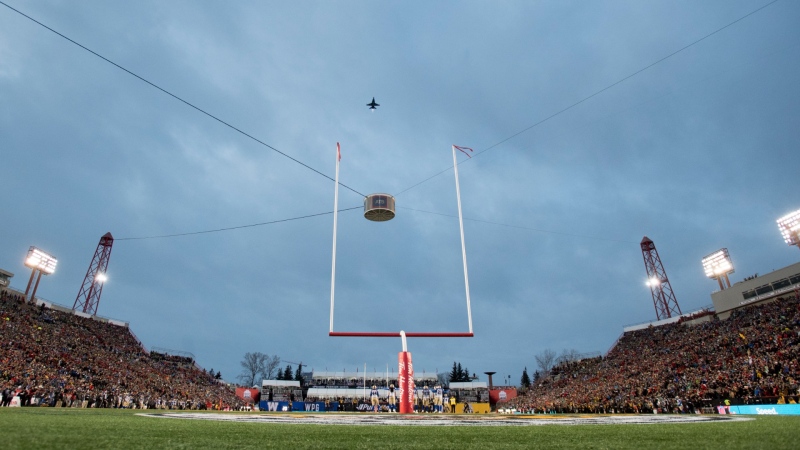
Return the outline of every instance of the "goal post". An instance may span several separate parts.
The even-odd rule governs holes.
[[[459,181],[458,172],[458,162],[456,156],[456,149],[467,154],[464,147],[452,146],[453,166],[454,170],[464,277],[468,326],[468,332],[406,332],[402,330],[398,332],[334,331],[334,313],[336,258],[336,251],[338,215],[339,172],[341,156],[339,142],[337,146],[334,197],[332,263],[330,305],[330,324],[329,337],[352,337],[383,338],[400,337],[402,341],[402,351],[398,353],[399,412],[405,414],[413,413],[416,391],[414,380],[412,357],[407,348],[406,337],[431,338],[469,338],[474,337],[472,321],[469,284]],[[394,197],[387,194],[375,194],[365,197],[365,217],[370,220],[377,221],[386,221],[394,218]]]
[[[456,156],[456,148],[463,152],[465,148],[452,145],[452,152],[460,235],[465,288],[468,328],[468,332],[405,332],[404,337],[435,338],[457,338],[474,337],[472,321],[469,281],[465,242],[458,169],[458,162]],[[348,331],[334,331],[336,260],[337,249],[338,219],[339,172],[341,155],[339,142],[337,145],[334,192],[332,263],[330,306],[330,323],[329,336],[334,337],[402,337],[404,332],[370,332]],[[394,197],[390,208],[394,209]]]

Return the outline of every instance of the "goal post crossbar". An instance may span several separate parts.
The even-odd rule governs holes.
[[[350,332],[334,331],[334,310],[336,267],[336,250],[338,223],[338,193],[340,160],[341,156],[339,143],[337,143],[336,167],[334,185],[333,235],[330,307],[330,325],[329,336],[334,337],[402,337],[405,342],[405,337],[451,338],[474,337],[472,319],[470,292],[465,243],[458,170],[458,164],[455,149],[463,151],[461,147],[451,146],[452,152],[460,235],[464,278],[468,328],[469,332]]]
[[[474,337],[474,333],[470,332],[405,332],[406,337],[446,338],[470,337]],[[328,336],[335,337],[402,337],[401,332],[352,332],[331,331]]]

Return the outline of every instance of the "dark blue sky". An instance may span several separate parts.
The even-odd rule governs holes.
[[[736,267],[731,282],[798,262],[799,252],[783,243],[774,220],[800,207],[795,174],[799,166],[800,3],[777,1],[632,77],[625,78],[763,6],[768,1],[424,2],[75,2],[7,0],[11,6],[322,173],[333,178],[336,141],[342,145],[341,182],[362,193],[385,192],[397,195],[398,217],[387,223],[367,222],[358,210],[340,213],[337,268],[336,329],[343,331],[465,331],[466,309],[450,145],[457,144],[484,151],[459,166],[475,335],[473,339],[411,339],[416,371],[447,371],[457,360],[474,372],[496,371],[518,383],[523,367],[535,370],[534,356],[546,349],[606,352],[626,325],[655,319],[639,244],[644,235],[654,240],[683,312],[708,306],[717,283],[703,276],[701,257],[727,246]],[[59,257],[58,271],[41,282],[39,296],[71,307],[100,237],[108,231],[117,237],[98,314],[127,321],[145,345],[193,352],[199,363],[233,381],[244,352],[260,351],[325,370],[395,368],[400,340],[328,338],[332,220],[330,215],[222,232],[170,238],[123,240],[248,225],[332,211],[333,182],[194,110],[0,4],[0,178],[3,182],[0,267],[16,274],[11,285],[24,290],[30,272],[21,263],[31,244]],[[340,207],[361,206],[361,196],[342,188]],[[546,118],[612,85],[607,90],[544,122]],[[374,96],[381,106],[373,113],[364,106]]]

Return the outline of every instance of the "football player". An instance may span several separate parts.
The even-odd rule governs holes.
[[[443,390],[441,386],[437,384],[434,388],[434,406],[435,412],[439,413],[443,413]]]
[[[372,385],[372,387],[370,393],[370,399],[374,412],[379,412],[379,392],[376,385]]]
[[[431,392],[429,388],[426,383],[423,388],[422,393],[422,408],[423,412],[430,412],[431,402]]]
[[[388,403],[389,411],[392,412],[397,412],[396,409],[396,403],[397,401],[394,384],[391,384],[389,388],[388,397]]]

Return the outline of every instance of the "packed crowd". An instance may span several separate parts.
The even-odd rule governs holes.
[[[607,356],[587,359],[560,364],[507,405],[523,412],[623,412],[636,413],[665,412],[696,412],[704,408],[727,404],[774,403],[800,403],[800,368],[797,361],[800,356],[800,300],[793,297],[737,310],[728,319],[720,320],[714,315],[711,320],[699,323],[674,323],[625,333]]]
[[[239,408],[243,405],[232,389],[221,383],[208,373],[183,358],[160,354],[151,356],[126,327],[26,303],[21,297],[4,291],[0,293],[0,390],[3,394],[3,403],[18,395],[24,405],[125,408],[204,409]]]
[[[180,366],[187,367],[195,365],[195,362],[193,358],[185,356],[167,354],[154,351],[150,351],[149,355],[153,361],[162,361],[176,366]]]
[[[739,309],[724,321],[710,315],[706,321],[694,320],[647,328],[625,333],[606,357],[589,358],[559,364],[504,406],[521,412],[630,413],[673,412],[688,413],[723,404],[766,403],[800,403],[800,299],[793,297]],[[196,365],[192,358],[146,351],[128,328],[28,303],[16,295],[0,291],[0,388],[3,407],[16,395],[26,405],[122,408],[204,409],[241,408],[243,403],[230,388]]]

